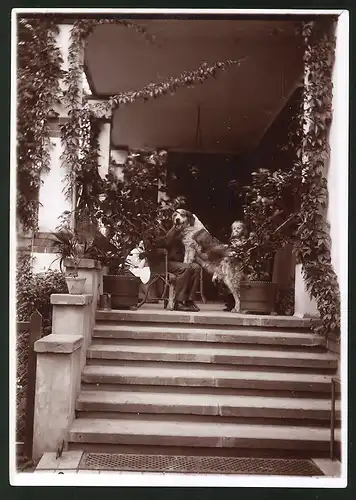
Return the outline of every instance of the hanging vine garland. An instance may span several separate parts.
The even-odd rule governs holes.
[[[301,130],[307,128],[303,138],[302,147],[298,151],[299,156],[302,163],[302,180],[300,221],[296,251],[297,258],[302,265],[304,277],[307,289],[316,302],[323,324],[318,328],[323,332],[338,331],[340,327],[340,295],[337,277],[332,265],[330,248],[331,244],[328,224],[326,218],[328,192],[325,174],[325,166],[330,154],[328,135],[332,117],[332,71],[334,59],[335,43],[335,38],[332,33],[333,27],[329,22],[304,23],[302,35],[306,46],[304,60],[307,76],[304,86],[304,107],[300,110],[299,121]]]
[[[59,83],[62,76],[61,66],[62,60],[59,48],[57,47],[55,37],[58,32],[58,28],[54,22],[44,19],[27,19],[21,18],[18,24],[18,31],[17,110],[17,170],[18,174],[17,205],[17,211],[18,217],[24,231],[28,231],[37,228],[38,206],[38,192],[41,180],[40,173],[50,167],[50,144],[48,115],[55,103],[60,101],[61,95]]]
[[[226,71],[232,66],[239,66],[244,59],[243,57],[238,60],[233,60],[221,61],[210,64],[203,62],[197,69],[190,71],[185,71],[177,77],[172,77],[162,82],[149,84],[142,89],[134,91],[123,92],[109,98],[107,102],[95,104],[92,109],[96,117],[105,117],[115,109],[121,105],[130,104],[141,99],[145,101],[154,98],[154,99],[168,94],[172,95],[178,90],[182,88],[191,87],[202,83],[210,77],[215,77],[218,71]]]

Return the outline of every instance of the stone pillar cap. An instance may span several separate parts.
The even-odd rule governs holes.
[[[56,305],[79,306],[83,306],[87,305],[91,303],[93,299],[93,294],[82,294],[78,295],[70,294],[52,294],[50,298],[51,304]]]
[[[72,353],[81,347],[83,343],[83,335],[57,334],[51,334],[35,342],[34,347],[35,352],[40,353],[50,353],[67,354]]]
[[[100,262],[93,259],[85,258],[83,258],[78,265],[78,269],[98,269],[100,270],[102,266]],[[68,258],[64,260],[64,265],[69,268],[73,268],[74,267],[72,259]]]

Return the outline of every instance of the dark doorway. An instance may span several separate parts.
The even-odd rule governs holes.
[[[242,200],[238,199],[231,186],[231,181],[235,180],[243,186],[249,180],[249,172],[242,167],[242,160],[240,156],[233,155],[191,153],[180,153],[170,152],[168,160],[168,187],[170,196],[184,195],[187,199],[189,208],[204,224],[214,236],[225,242],[229,235],[231,223],[235,220],[243,217]]]
[[[230,183],[234,180],[241,186],[248,182],[250,174],[248,169],[244,168],[242,158],[236,155],[169,152],[168,161],[168,190],[171,197],[182,195],[186,197],[188,209],[194,213],[209,230],[211,234],[223,242],[227,242],[230,234],[230,226],[234,220],[243,218],[243,210],[242,205],[243,199],[239,199]],[[204,276],[204,288],[207,300],[218,300],[217,288],[211,284],[211,277]]]

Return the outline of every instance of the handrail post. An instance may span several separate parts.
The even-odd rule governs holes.
[[[32,459],[33,440],[34,420],[35,385],[36,379],[36,354],[34,350],[34,343],[41,338],[42,324],[42,316],[37,310],[31,315],[29,329],[28,357],[27,368],[26,406],[25,415],[26,415],[25,422],[25,428],[24,451],[27,458]]]
[[[330,424],[330,458],[331,460],[335,460],[335,419],[336,411],[335,413],[336,395],[336,383],[340,384],[340,379],[336,378],[338,377],[335,377],[331,378],[331,401]]]

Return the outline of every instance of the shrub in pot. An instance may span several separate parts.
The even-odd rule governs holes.
[[[103,277],[103,283],[104,293],[111,294],[111,305],[112,309],[135,308],[138,302],[141,281],[131,273],[128,258],[129,254],[141,243],[143,251],[142,256],[148,256],[152,248],[152,244],[155,239],[165,233],[167,227],[165,223],[171,217],[172,209],[171,204],[167,201],[158,202],[157,195],[159,180],[164,174],[163,168],[166,158],[166,152],[130,152],[126,164],[123,168],[124,180],[119,179],[113,173],[109,173],[104,184],[104,190],[97,216],[105,230],[105,236],[100,237],[96,244],[100,248],[103,255],[102,263],[109,268],[109,274]]]
[[[244,243],[233,245],[236,256],[243,266],[245,277],[241,285],[241,309],[259,313],[272,313],[276,311],[277,285],[272,280],[274,259],[276,252],[286,244],[292,242],[296,226],[295,222],[298,205],[298,199],[297,185],[292,183],[293,172],[274,171],[262,168],[252,173],[252,181],[250,185],[244,187],[243,191],[245,195],[244,212],[244,219],[249,235]]]
[[[251,233],[245,242],[235,249],[235,254],[239,261],[242,262],[244,276],[241,285],[240,293],[241,305],[241,310],[245,312],[250,312],[264,314],[270,314],[275,311],[275,307],[277,291],[277,285],[272,282],[273,258],[273,252],[265,247],[258,241],[256,233]]]

